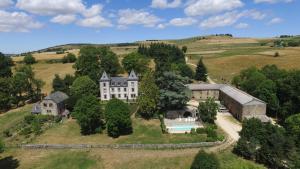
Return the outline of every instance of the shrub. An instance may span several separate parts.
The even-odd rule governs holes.
[[[71,53],[68,53],[67,55],[62,58],[62,63],[73,63],[77,60],[75,55]]]
[[[29,54],[25,56],[23,60],[25,64],[29,64],[28,65],[36,63],[36,59],[30,54]]]
[[[26,126],[28,127],[24,127],[21,131],[20,134],[23,135],[28,135],[32,133],[31,127],[30,126]]]
[[[196,131],[197,134],[205,134],[206,132],[206,128],[197,128]]]
[[[219,161],[218,160],[214,154],[208,154],[202,150],[198,152],[198,153],[194,159],[194,160],[192,164],[191,169],[219,169],[220,167]]]
[[[11,137],[12,135],[11,131],[8,129],[7,129],[3,131],[3,135],[6,137]]]
[[[163,115],[159,115],[159,119],[161,123],[160,126],[163,134],[167,133],[167,129],[164,122],[164,118]]]
[[[275,52],[274,57],[279,57],[280,56],[279,52]]]
[[[213,128],[209,127],[206,128],[207,137],[214,138],[212,139],[217,139],[217,133]]]
[[[28,115],[24,117],[24,120],[26,124],[31,124],[34,120],[35,119],[35,115]]]
[[[197,134],[195,128],[192,128],[190,134],[195,135]]]

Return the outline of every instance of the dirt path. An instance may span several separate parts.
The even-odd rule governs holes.
[[[217,116],[217,120],[215,120],[215,123],[220,127],[236,142],[240,138],[239,133],[240,132],[242,128],[241,124],[236,122],[232,120],[229,119],[234,117],[229,113],[218,113]]]

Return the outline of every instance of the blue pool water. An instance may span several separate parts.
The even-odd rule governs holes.
[[[199,128],[199,126],[193,125],[181,125],[179,126],[175,126],[169,127],[170,130],[177,131],[189,131],[193,128],[196,128],[194,129]]]

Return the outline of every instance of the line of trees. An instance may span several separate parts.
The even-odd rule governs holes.
[[[7,110],[13,106],[24,105],[27,100],[32,102],[36,101],[40,99],[42,95],[41,90],[44,82],[39,79],[35,78],[35,75],[30,65],[25,65],[17,67],[13,75],[11,68],[14,65],[10,57],[6,57],[0,52],[0,110]]]

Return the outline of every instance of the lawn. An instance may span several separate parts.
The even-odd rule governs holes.
[[[80,133],[80,128],[75,120],[71,119],[46,131],[46,132],[39,136],[34,140],[34,143],[60,144],[79,144],[83,143],[88,144],[112,144],[135,143],[147,144],[158,143],[181,143],[200,142],[206,140],[206,135],[201,135],[179,134],[162,134],[160,126],[160,120],[149,120],[149,121],[137,118],[133,118],[133,134],[119,137],[115,139],[108,137],[106,133],[101,134],[97,134],[86,136],[82,136]]]
[[[30,168],[35,169],[67,169],[71,168],[78,169],[103,169],[101,168],[110,169],[151,169],[189,169],[193,161],[194,157],[199,150],[200,149],[174,150],[127,150],[105,149],[74,150],[29,150],[22,149],[18,150],[9,150],[0,157],[0,168],[17,168],[17,167],[26,169]],[[221,169],[264,169],[266,168],[251,161],[245,160],[233,154],[228,150],[224,152],[220,152],[216,154],[220,162]]]

